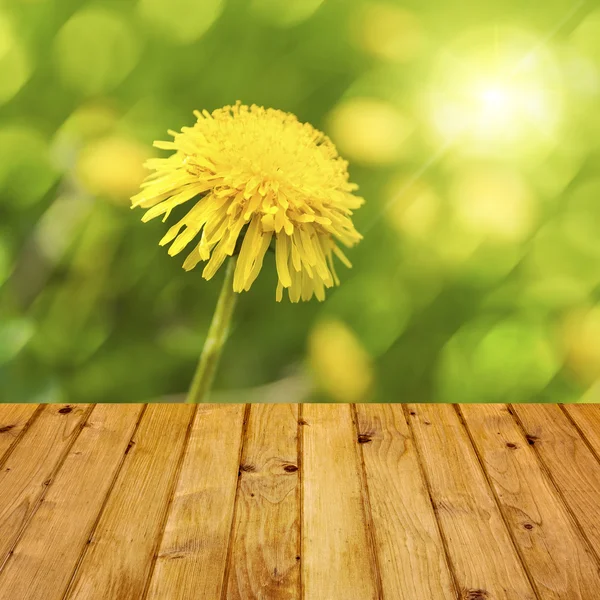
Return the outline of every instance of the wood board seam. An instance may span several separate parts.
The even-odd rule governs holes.
[[[355,403],[350,405],[351,418],[354,433],[353,446],[354,446],[361,491],[361,504],[369,548],[371,568],[374,576],[374,581],[378,599],[383,600],[383,584],[382,584],[380,563],[375,538],[375,527],[372,515],[372,510],[371,506],[362,445],[358,443],[359,434],[358,425],[358,416]]]
[[[596,450],[587,438],[587,437],[579,425],[570,413],[563,404],[558,404],[559,407],[576,430],[583,441],[594,457],[599,464],[600,462],[600,456]]]
[[[586,534],[583,527],[567,502],[562,492],[540,454],[535,445],[524,444],[530,446],[542,471],[552,488],[553,488],[560,503],[565,509],[576,530],[580,535],[585,545],[587,546],[600,569],[600,557],[593,546]],[[523,435],[525,441],[527,441],[527,431],[516,411],[513,407],[509,405],[511,415],[516,423],[519,430]]]
[[[237,511],[240,492],[241,478],[241,473],[240,469],[243,462],[244,455],[246,448],[248,424],[250,418],[251,404],[245,404],[242,424],[240,448],[238,458],[238,475],[236,483],[236,487],[229,534],[228,539],[227,552],[225,561],[222,586],[221,587],[221,600],[227,600],[228,582],[231,565],[233,550],[233,545],[236,526]]]
[[[31,416],[27,421],[19,433],[15,438],[8,448],[7,448],[2,456],[0,456],[0,469],[8,459],[10,455],[16,447],[21,440],[24,435],[45,408],[47,405],[43,404],[39,404]]]
[[[298,528],[297,554],[300,558],[298,583],[299,589],[299,599],[304,600],[305,596],[303,570],[304,572],[304,547],[303,543],[304,523],[304,429],[306,425],[303,418],[303,404],[298,402],[297,419],[297,465],[299,470],[298,477],[298,488],[297,492],[298,502],[298,511],[299,515]]]
[[[411,421],[408,417],[407,413],[409,409],[406,404],[402,404],[403,414],[409,430],[410,436],[414,445],[420,475],[429,499],[430,504],[432,508],[437,529],[443,547],[445,561],[451,576],[452,582],[455,592],[456,599],[460,600],[460,587],[454,565],[450,556],[448,542],[443,528],[439,518],[438,510],[431,491],[431,486],[424,467],[418,441],[413,429]]]
[[[198,412],[198,405],[196,404],[193,409],[187,428],[181,451],[170,486],[169,496],[165,505],[164,513],[161,518],[162,522],[158,532],[150,563],[150,568],[139,600],[146,600],[150,587],[162,543],[179,481],[192,432]]]
[[[0,565],[0,576],[12,556],[16,547],[24,534],[52,485],[72,448],[82,431],[96,405],[92,404],[87,410],[74,431],[73,436],[60,455],[53,469],[50,473],[42,491],[24,522],[22,523],[14,540],[8,552]]]
[[[466,433],[486,482],[496,505],[503,523],[517,555],[534,594],[538,600],[543,600],[536,583],[525,561],[520,548],[516,541],[513,531],[508,522],[504,513],[501,503],[494,486],[485,467],[483,459],[480,454],[475,443],[473,436],[458,404],[453,404],[459,420]]]
[[[131,443],[137,432],[141,422],[147,410],[147,404],[144,404],[136,422],[129,440],[127,448],[123,455],[110,484],[104,498],[99,511],[94,520],[73,570],[70,578],[60,599],[65,600],[70,592],[76,579],[80,567],[86,554],[90,543],[95,533],[106,506],[113,491],[126,459]]]

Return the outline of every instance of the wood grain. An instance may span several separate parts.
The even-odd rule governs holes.
[[[83,430],[72,447],[55,479],[0,575],[0,600],[58,600],[62,598],[86,541],[119,466],[143,405],[97,405],[91,414]]]
[[[408,405],[341,404],[163,405],[95,405],[0,406],[0,448],[4,448],[4,463],[0,465],[0,600],[446,600],[594,600],[600,597],[600,517],[600,406]]]
[[[600,592],[599,566],[569,515],[563,503],[541,468],[533,450],[529,445],[506,406],[490,404],[486,405],[463,405],[461,409],[489,478],[499,500],[502,511],[515,539],[539,595],[544,600],[590,600],[591,589]]]
[[[191,598],[217,600],[221,598],[228,544],[232,522],[240,456],[244,413],[244,405],[199,405],[172,505],[146,600],[187,600]]]
[[[0,467],[9,450],[18,439],[23,430],[39,409],[38,405],[34,404],[0,404]]]
[[[298,406],[286,404],[256,404],[251,406],[240,472],[240,483],[236,504],[236,516],[226,597],[231,600],[290,600],[300,598],[299,514],[298,427]]]
[[[600,465],[575,427],[557,405],[546,404],[513,405],[512,409],[516,414],[524,428],[528,443],[534,447],[549,474],[596,552],[596,556],[600,556]]]
[[[374,549],[371,545],[362,498],[356,436],[349,405],[306,404],[303,408],[303,487],[302,557],[303,563],[303,600],[370,600],[379,597],[374,560]]]
[[[584,404],[579,405],[571,404],[562,407],[576,425],[594,452],[597,458],[600,458],[600,405]]]
[[[190,405],[150,405],[144,414],[113,490],[81,562],[66,598],[81,600],[138,600],[142,597],[150,571],[154,554],[157,549],[183,448],[194,407]]]
[[[0,471],[0,570],[4,564],[10,552],[27,523],[37,509],[40,501],[65,455],[80,432],[91,407],[87,405],[57,405],[48,405],[32,424],[7,459]]]
[[[401,405],[360,404],[356,406],[361,446],[371,507],[384,596],[386,598],[401,599],[425,598],[429,600],[445,600],[456,596],[440,534],[418,460]]]
[[[501,514],[486,480],[467,434],[452,405],[408,404],[409,418],[436,512],[444,537],[458,587],[460,600],[532,600],[536,597],[506,527]]]

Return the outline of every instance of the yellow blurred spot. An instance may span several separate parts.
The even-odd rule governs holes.
[[[586,386],[590,385],[600,377],[600,307],[596,306],[588,310],[580,309],[572,312],[565,317],[562,329],[562,337],[565,353],[565,364],[578,381]]]
[[[426,183],[422,181],[413,182],[405,177],[397,177],[388,185],[386,195],[390,204],[389,214],[393,225],[397,228],[399,232],[417,238],[424,239],[431,235],[437,223],[440,209],[440,199],[433,189]]]
[[[78,12],[68,20],[56,36],[54,50],[56,63],[60,76],[66,85],[85,94],[92,95],[113,89],[125,79],[137,62],[139,55],[139,46],[134,32],[124,19],[118,14],[103,8],[87,8]]]
[[[252,11],[262,20],[272,25],[283,27],[289,27],[300,23],[306,20],[312,16],[320,6],[324,0],[252,0],[250,6]]]
[[[345,324],[337,320],[319,321],[310,334],[308,342],[309,361],[319,387],[333,399],[338,402],[360,402],[367,399],[373,384],[373,372],[370,358],[353,333]]]
[[[30,74],[30,64],[24,49],[19,40],[15,37],[13,25],[7,16],[0,12],[0,105],[5,103],[15,96],[28,79]]]
[[[77,164],[77,173],[85,187],[94,195],[104,196],[116,201],[128,202],[129,197],[136,192],[147,173],[142,165],[148,157],[147,147],[125,137],[110,136],[93,142],[82,151]]]
[[[366,98],[355,98],[344,101],[335,108],[329,117],[329,131],[333,140],[339,148],[342,155],[358,162],[375,165],[392,163],[401,158],[405,150],[406,142],[412,131],[412,124],[394,106],[381,100]]]
[[[172,41],[179,44],[189,44],[199,39],[208,30],[221,14],[224,4],[223,0],[171,0],[167,2],[163,0],[141,0],[138,4],[138,10],[141,17],[155,33]]]
[[[359,46],[371,54],[382,59],[397,62],[407,62],[415,58],[424,47],[425,37],[420,23],[416,15],[401,7],[385,3],[373,2],[366,5],[359,10],[353,24],[354,36]]]
[[[74,137],[81,139],[85,139],[97,137],[109,133],[116,124],[119,116],[115,109],[105,104],[94,102],[90,102],[82,105],[73,112],[61,127],[61,131],[67,132]]]
[[[82,146],[91,141],[107,135],[113,131],[117,123],[117,114],[115,110],[106,105],[94,102],[84,104],[74,111],[57,130],[52,145],[52,153],[54,161],[64,169],[70,171]]]
[[[459,39],[440,56],[430,89],[429,102],[430,115],[434,128],[442,139],[460,144],[459,148],[469,154],[505,154],[523,157],[545,151],[555,143],[555,135],[559,126],[562,101],[560,74],[553,58],[540,40],[523,32],[495,28],[478,31]]]
[[[493,240],[510,242],[521,241],[532,228],[534,208],[532,193],[526,182],[517,172],[500,167],[478,165],[465,170],[456,177],[449,192],[456,216],[461,225],[468,230]]]

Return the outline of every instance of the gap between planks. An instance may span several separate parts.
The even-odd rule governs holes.
[[[230,527],[225,564],[221,589],[221,600],[226,600],[228,583],[232,559],[236,520],[238,508],[238,501],[241,482],[241,472],[242,458],[244,454],[244,450],[247,440],[247,433],[251,407],[250,403],[244,406],[244,414],[242,423],[241,440],[237,468],[238,466],[238,477],[236,482],[236,486],[232,516]]]
[[[95,403],[87,406],[84,413],[77,424],[69,442],[66,444],[52,469],[48,475],[48,479],[44,483],[44,487],[35,500],[33,506],[20,526],[5,556],[0,556],[0,575],[10,559],[16,547],[39,508],[61,468],[82,431],[95,407]],[[38,419],[44,410],[44,405],[39,405],[43,408],[35,412],[23,428],[24,431],[17,438],[17,443],[14,443],[7,451],[0,466],[1,467],[7,462],[17,447],[18,442],[22,440],[24,435]],[[63,409],[59,409],[58,412],[68,409],[67,415],[72,411],[71,405],[65,405]]]
[[[438,507],[434,501],[429,480],[422,461],[421,450],[417,441],[409,415],[409,409],[407,404],[402,404],[403,413],[415,450],[420,475],[433,511],[435,522],[442,546],[445,559],[452,581],[456,598],[459,599],[459,594],[460,586],[455,567],[449,553],[449,549],[447,537],[445,532],[441,525],[438,512]]]
[[[468,426],[458,404],[453,404],[459,420],[466,433],[481,470],[487,483],[487,486],[491,493],[510,539],[517,555],[534,593],[538,599],[542,599],[534,578],[531,573],[522,553],[521,549],[514,536],[514,533],[507,520],[499,498],[485,466],[484,462],[481,456]]]
[[[360,482],[363,512],[365,523],[372,569],[375,581],[376,592],[379,600],[383,600],[384,596],[378,551],[375,541],[375,534],[373,517],[363,450],[361,440],[362,435],[359,429],[357,409],[355,404],[351,404],[350,408],[354,434],[354,444],[356,452],[357,464],[357,470]]]
[[[165,535],[165,531],[177,487],[181,474],[182,467],[188,448],[192,430],[198,413],[198,404],[193,409],[187,428],[181,451],[175,471],[168,499],[166,503],[161,525],[156,540],[150,567],[140,600],[145,600],[148,594],[162,542]]]
[[[377,552],[373,538],[373,520],[362,446],[358,442],[358,422],[355,405],[351,405],[351,415],[354,426],[356,450],[364,511],[379,597],[383,598]],[[297,493],[299,505],[299,534],[298,541],[300,560],[300,599],[304,600],[303,576],[304,538],[302,529],[304,521],[304,433],[303,404],[298,406],[297,453],[299,476]],[[516,552],[538,598],[541,598],[504,514],[501,504],[459,405],[453,405],[461,424],[465,430],[489,489],[494,499]],[[186,436],[173,479],[169,496],[153,556],[153,565],[148,576],[142,598],[146,597],[161,543],[189,441],[191,429],[195,419],[197,407],[188,424]],[[427,490],[443,545],[444,553],[456,588],[460,590],[454,568],[448,552],[448,543],[440,523],[436,504],[433,500],[429,483],[423,469],[422,458],[410,420],[407,416],[408,406],[404,404],[403,408],[412,439],[415,445],[419,468]],[[574,523],[583,540],[591,549],[599,565],[598,554],[594,551],[581,526],[548,469],[537,449],[533,447],[533,452],[544,475]],[[239,475],[236,488],[233,516],[228,540],[227,557],[224,568],[223,583],[221,598],[226,600],[234,531],[240,483]],[[39,405],[0,459],[3,464],[44,409],[45,405]],[[127,456],[127,451],[122,458],[87,539],[91,540]],[[82,419],[79,430],[57,464],[51,478],[51,485],[93,410],[93,405]],[[566,409],[560,406],[569,421],[600,465],[600,457],[583,432]],[[241,463],[245,446],[251,405],[245,405],[238,468]],[[522,422],[511,406],[507,405],[514,420],[527,443],[527,434]],[[131,436],[133,440],[148,406],[144,405]],[[83,548],[70,581],[74,579],[87,549],[87,543]],[[13,546],[17,544],[40,503],[38,503],[25,524]],[[40,498],[40,502],[47,491],[46,489]],[[66,597],[71,584],[65,590]]]
[[[138,417],[124,453],[116,470],[106,493],[99,511],[86,537],[86,541],[81,551],[64,592],[62,596],[63,600],[66,598],[71,588],[84,557],[88,546],[92,539],[117,481],[133,441],[149,405],[144,404]]]

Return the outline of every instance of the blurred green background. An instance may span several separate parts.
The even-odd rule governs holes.
[[[354,216],[365,241],[349,252],[353,270],[339,269],[343,284],[322,303],[275,303],[275,267],[267,263],[250,293],[242,294],[212,398],[225,401],[591,401],[600,397],[600,8],[593,3],[552,0],[546,2],[449,0],[180,0],[96,1],[6,0],[0,6],[0,402],[180,401],[190,381],[223,277],[207,283],[198,270],[188,273],[157,244],[168,226],[158,221],[145,224],[127,207],[143,176],[142,162],[153,153],[152,141],[193,122],[193,109],[213,109],[239,100],[287,110],[327,132],[350,163],[351,176],[368,202]]]

